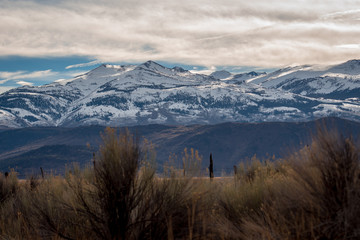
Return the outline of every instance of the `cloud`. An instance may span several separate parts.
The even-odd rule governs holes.
[[[30,79],[36,79],[37,81],[42,80],[47,80],[47,77],[55,75],[59,73],[53,71],[49,69],[50,70],[38,71],[28,72],[26,71],[6,72],[0,72],[0,84],[3,84],[11,80]]]
[[[39,79],[55,75],[56,73],[49,69],[50,70],[38,71],[22,73],[18,75],[12,76],[13,77],[9,79],[32,79],[36,78]]]
[[[202,69],[199,70],[198,68],[193,68],[195,69],[190,70],[190,72],[198,74],[202,74],[209,75],[214,72],[216,71],[216,67],[215,66],[212,66]]]
[[[14,77],[19,76],[25,73],[24,71],[18,71],[14,72],[0,72],[0,79],[3,79],[1,80],[0,80],[0,84],[4,83],[10,80],[14,79]]]
[[[353,9],[349,10],[337,12],[334,12],[323,16],[321,17],[325,20],[337,21],[344,22],[359,22],[360,20],[360,9]]]
[[[78,68],[90,66],[96,65],[101,63],[101,61],[97,60],[95,60],[87,63],[83,63],[71,65],[68,66],[64,69]]]
[[[103,62],[125,61],[130,62],[142,62],[150,59],[204,66],[235,65],[278,67],[294,63],[333,63],[359,57],[360,49],[339,48],[335,46],[357,44],[360,33],[360,2],[356,0],[344,0],[341,4],[334,0],[325,1],[319,0],[276,0],[272,1],[264,0],[251,1],[239,0],[196,0],[171,1],[155,0],[120,0],[98,1],[93,0],[73,1],[68,0],[60,1],[20,1],[1,0],[2,4],[0,11],[0,51],[2,55],[39,56],[90,56]],[[68,69],[96,64],[94,62],[72,65]]]
[[[16,83],[23,86],[32,86],[33,84],[33,83],[25,81],[17,81]]]
[[[350,49],[360,49],[360,44],[343,44],[345,45],[341,45],[335,46],[339,48]]]

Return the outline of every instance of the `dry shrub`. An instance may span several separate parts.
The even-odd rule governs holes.
[[[114,129],[107,128],[103,137],[104,143],[94,161],[93,173],[86,176],[84,172],[75,170],[66,178],[74,196],[74,201],[68,206],[73,208],[79,218],[86,220],[80,228],[89,229],[91,238],[108,239],[160,239],[187,238],[191,239],[205,232],[199,225],[199,218],[204,218],[204,202],[201,197],[207,192],[200,186],[200,182],[186,176],[178,175],[179,171],[175,170],[165,178],[160,178],[155,175],[155,168],[154,161],[155,155],[151,145],[146,142],[139,144],[138,140],[127,131],[121,133],[117,135]]]
[[[82,239],[76,236],[77,232],[81,229],[77,226],[85,219],[79,219],[73,210],[67,206],[68,204],[73,197],[63,178],[51,176],[40,182],[34,190],[34,188],[24,189],[22,193],[15,203],[15,208],[18,211],[19,219],[22,223],[22,227],[31,237],[26,237],[33,239]]]
[[[137,139],[130,135],[128,131],[123,133],[118,136],[114,129],[107,128],[103,138],[104,143],[94,160],[93,174],[89,174],[85,176],[84,172],[74,170],[74,174],[69,174],[67,178],[67,182],[74,195],[74,201],[68,206],[73,208],[79,218],[87,219],[80,228],[89,229],[92,238],[107,239],[133,239],[144,233],[150,224],[151,220],[159,209],[153,209],[153,199],[150,197],[154,190],[154,177],[155,171],[146,155],[149,151],[141,147]]]
[[[17,191],[5,204],[0,213],[1,218],[0,222],[1,234],[2,237],[12,239],[48,239],[57,238],[68,239],[67,234],[75,228],[76,222],[73,214],[63,207],[62,201],[67,192],[64,186],[64,181],[60,178],[50,177],[43,181],[38,181],[35,189],[33,184],[34,179],[32,178],[25,180],[21,180]]]
[[[94,163],[82,170],[76,164],[66,173],[65,178],[48,175],[45,179],[39,180],[32,178],[22,181],[18,189],[17,178],[0,179],[4,199],[0,207],[0,236],[7,239],[200,239],[209,239],[215,235],[211,218],[215,202],[212,196],[214,185],[207,181],[193,177],[199,169],[200,159],[196,151],[184,155],[186,172],[184,177],[184,169],[171,168],[161,177],[155,175],[154,152],[150,143],[146,142],[141,143],[127,131],[118,134],[114,129],[107,128],[103,136],[104,142],[94,159]]]
[[[189,152],[185,147],[180,161],[175,154],[169,157],[169,162],[164,165],[164,172],[157,182],[160,189],[164,189],[163,194],[168,199],[163,207],[166,219],[168,232],[167,239],[211,239],[215,237],[216,229],[213,212],[216,204],[216,195],[220,191],[217,184],[210,181],[209,178],[204,177],[205,173],[201,168],[202,158],[197,151],[191,148]]]
[[[319,129],[318,133],[310,147],[307,147],[289,159],[289,169],[287,179],[273,186],[271,198],[266,199],[261,212],[247,219],[244,225],[245,235],[250,239],[360,239],[360,187],[359,148],[351,137],[346,138],[337,133]]]
[[[261,212],[264,202],[271,197],[270,190],[275,184],[277,182],[282,180],[286,171],[284,170],[284,166],[277,162],[266,161],[262,162],[255,156],[251,158],[250,162],[240,163],[237,168],[237,172],[232,183],[225,185],[218,199],[219,209],[217,214],[218,234],[219,235],[226,239],[249,239],[244,233],[244,223],[253,216],[255,216]]]
[[[19,192],[19,185],[17,177],[15,172],[11,170],[10,174],[8,173],[4,174],[0,174],[0,236],[6,236],[8,231],[15,232],[13,230],[17,230],[20,228],[15,228],[15,223],[13,223],[13,217],[14,213],[12,210],[12,205],[14,200],[17,196]]]
[[[0,174],[0,204],[2,204],[15,195],[18,189],[18,182],[16,174],[14,171],[9,172],[11,173]]]

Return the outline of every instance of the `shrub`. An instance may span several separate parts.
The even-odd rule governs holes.
[[[17,196],[19,192],[19,185],[17,177],[15,172],[11,170],[10,174],[6,173],[7,174],[0,174],[0,236],[6,236],[9,230],[15,233],[20,229],[13,220],[14,220],[14,214],[12,206],[14,200]]]
[[[0,207],[7,200],[15,195],[18,189],[18,181],[16,175],[17,174],[13,171],[12,170],[10,174],[6,172],[3,176],[3,174],[0,174]]]
[[[255,156],[251,158],[250,162],[245,163],[240,163],[237,168],[237,172],[234,176],[234,181],[226,184],[218,198],[219,210],[217,219],[220,233],[225,239],[240,239],[238,238],[248,239],[244,232],[244,223],[247,219],[260,213],[262,209],[264,202],[271,197],[270,189],[274,186],[276,182],[284,178],[285,174],[285,170],[279,171],[279,169],[285,167],[280,163],[271,163],[268,161],[262,162]]]
[[[82,171],[76,171],[68,177],[68,183],[74,194],[75,200],[72,204],[77,215],[89,222],[82,227],[86,228],[90,226],[92,234],[101,239],[151,239],[182,238],[186,236],[191,239],[203,232],[198,220],[203,212],[203,202],[199,199],[207,192],[200,188],[200,182],[186,176],[178,175],[179,171],[175,170],[165,178],[160,178],[155,175],[154,152],[151,145],[145,141],[142,145],[127,131],[123,132],[118,136],[114,129],[108,128],[103,136],[104,143],[94,160],[93,175],[89,174],[87,179]],[[194,170],[191,166],[197,166],[199,157],[193,150],[190,155],[185,155],[186,171],[193,174]],[[190,161],[198,161],[193,163]]]
[[[259,239],[360,239],[360,187],[359,148],[351,137],[346,138],[336,133],[320,129],[312,144],[290,158],[289,163],[290,168],[286,180],[273,189],[272,196],[266,200],[262,211],[258,216],[248,220],[246,224],[247,236]]]

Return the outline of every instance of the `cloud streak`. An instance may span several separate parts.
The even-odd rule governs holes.
[[[356,0],[339,2],[334,0],[325,1],[315,0],[277,0],[273,1],[261,0],[256,1],[234,0],[215,1],[211,0],[186,0],[180,1],[147,0],[95,1],[91,0],[77,1],[20,1],[0,0],[2,7],[0,11],[0,53],[3,57],[7,55],[34,56],[89,56],[104,62],[124,61],[133,62],[142,62],[150,59],[206,66],[233,65],[242,65],[268,67],[278,67],[295,63],[335,63],[358,57],[360,53],[358,48],[336,47],[357,45],[360,32],[360,2]],[[92,62],[68,66],[67,69],[93,65],[99,62]]]
[[[84,67],[96,65],[101,63],[101,61],[95,60],[87,63],[83,63],[71,65],[67,66],[65,69],[79,68]]]
[[[49,70],[40,71],[28,72],[24,71],[8,72],[0,72],[0,84],[3,84],[9,81],[14,80],[34,79],[35,79],[38,81],[44,79],[46,82],[47,78],[47,77],[54,76],[58,74],[57,72],[54,72],[49,69]],[[20,84],[25,82],[24,81],[19,81],[18,84],[23,85],[27,85],[25,84]]]
[[[20,81],[16,82],[16,83],[22,86],[32,86],[33,84],[33,83],[25,81]]]

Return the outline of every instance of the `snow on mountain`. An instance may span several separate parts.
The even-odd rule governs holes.
[[[223,71],[209,75],[194,74],[179,67],[168,68],[151,61],[136,66],[132,65],[126,66],[102,65],[87,73],[69,80],[65,80],[42,86],[36,87],[26,86],[11,90],[0,95],[0,126],[7,127],[48,126],[72,126],[98,124],[116,126],[133,125],[155,123],[178,124],[215,123],[230,121],[242,122],[283,121],[305,120],[331,115],[360,120],[360,108],[358,86],[359,82],[356,74],[358,70],[357,62],[330,67],[325,70],[310,66],[293,67],[279,70],[269,74],[252,72],[234,75]],[[328,89],[348,89],[340,94],[355,95],[351,97],[335,98],[334,93],[340,93],[333,90],[332,97],[327,97]],[[322,94],[323,98],[316,98],[315,94]]]
[[[249,81],[251,79],[256,79],[262,76],[265,76],[266,74],[266,72],[258,72],[253,71],[246,73],[242,73],[234,75],[231,80],[231,82],[242,82]]]
[[[360,60],[350,60],[350,61],[334,66],[313,66],[307,65],[303,66],[289,67],[282,69],[261,77],[248,80],[248,82],[270,88],[275,88],[310,97],[320,97],[334,99],[340,99],[344,100],[348,98],[360,97]]]
[[[350,75],[360,75],[360,60],[350,60],[346,62],[332,67],[328,70],[330,72],[343,74]]]
[[[225,81],[229,83],[240,83],[244,82],[248,80],[253,80],[262,76],[266,75],[266,73],[264,72],[258,72],[252,71],[247,73],[233,74],[227,71],[223,70],[219,71],[215,71],[209,75],[217,79]]]

